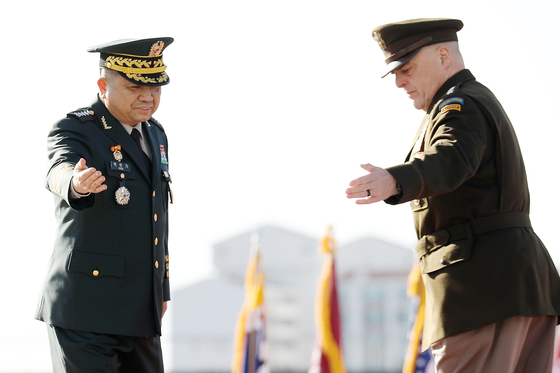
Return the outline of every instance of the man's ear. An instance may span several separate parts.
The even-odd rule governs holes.
[[[100,95],[101,98],[105,98],[106,93],[108,84],[107,79],[102,77],[98,79],[97,84],[99,89]]]
[[[451,53],[448,47],[444,45],[443,45],[438,48],[438,57],[444,69],[446,69],[450,66],[451,62]]]

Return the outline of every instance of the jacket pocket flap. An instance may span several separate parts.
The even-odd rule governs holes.
[[[449,239],[449,233],[444,229],[437,231],[432,234],[423,236],[415,245],[415,249],[419,258],[430,253],[430,252],[438,250],[441,247],[447,244]]]
[[[68,269],[71,272],[78,272],[83,273],[95,278],[110,276],[121,278],[124,277],[125,265],[125,257],[121,256],[101,254],[78,251],[73,251],[69,260]]]
[[[446,246],[442,246],[421,257],[420,261],[423,274],[427,274],[441,269],[458,262],[464,261],[470,258],[471,254],[471,249],[474,238],[464,240],[453,243]]]

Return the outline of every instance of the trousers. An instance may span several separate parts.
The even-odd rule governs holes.
[[[54,373],[77,373],[81,372],[96,373],[164,373],[160,337],[142,337],[124,336],[101,334],[67,329],[47,324],[48,334]]]
[[[445,338],[431,345],[437,373],[550,373],[552,369],[554,342],[557,316],[530,317],[517,316],[494,323],[478,329]]]

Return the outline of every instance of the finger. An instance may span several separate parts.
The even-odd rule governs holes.
[[[105,177],[100,173],[102,172],[97,172],[94,176],[93,174],[91,178],[90,176],[91,182],[90,187],[91,189],[95,189],[101,185],[105,180]]]
[[[371,198],[366,198],[368,199],[360,199],[355,201],[356,204],[361,205],[374,203],[369,199]]]
[[[366,184],[372,181],[372,177],[371,174],[369,174],[358,178],[351,181],[349,185],[353,187],[361,185]]]
[[[86,162],[84,158],[81,158],[77,164],[76,163],[75,170],[79,171],[84,170],[88,167],[86,167]]]
[[[91,193],[99,193],[104,191],[107,190],[107,185],[103,184],[101,185],[100,185],[93,190],[92,191]]]
[[[363,204],[368,204],[375,203],[380,201],[380,199],[373,197],[368,197],[368,198],[356,200],[355,203],[358,204],[362,205]]]
[[[373,177],[372,173],[376,168],[377,167],[370,165],[372,164],[362,164],[361,167],[370,173],[368,174],[351,181],[349,185],[351,186],[355,186],[368,183],[374,180],[374,175]]]
[[[363,191],[361,191],[354,193],[348,193],[346,194],[346,198],[369,198],[368,193],[367,195],[367,190]]]
[[[359,197],[363,197],[364,196],[366,187],[365,186],[360,184],[360,185],[346,189],[346,193],[347,195],[351,195]]]
[[[79,172],[79,169],[77,175],[75,174],[76,181],[81,184],[89,185],[90,184],[97,178],[95,176],[96,170],[95,168],[88,168]]]
[[[362,168],[370,172],[372,172],[376,167],[368,163],[369,164],[362,164],[361,167]]]
[[[90,192],[92,192],[105,181],[105,178],[100,171],[96,171],[96,172],[87,178],[84,182],[84,184]]]

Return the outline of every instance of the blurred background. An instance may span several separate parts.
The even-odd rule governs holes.
[[[51,371],[45,326],[32,318],[51,252],[55,228],[52,197],[43,187],[46,168],[46,135],[51,125],[70,111],[90,104],[97,92],[98,55],[85,52],[87,47],[118,39],[167,36],[176,38],[163,57],[172,83],[163,88],[161,105],[155,116],[165,127],[169,138],[169,156],[175,202],[170,211],[170,258],[173,299],[164,321],[164,352],[167,371],[201,371],[176,358],[182,354],[188,359],[188,336],[208,336],[221,333],[220,361],[231,362],[228,338],[233,338],[235,316],[243,302],[242,277],[250,250],[250,234],[260,230],[272,324],[274,311],[291,313],[276,330],[289,330],[288,322],[301,322],[292,328],[309,334],[279,343],[297,352],[299,361],[307,362],[314,336],[311,304],[322,259],[317,246],[328,225],[332,224],[339,249],[342,323],[348,332],[361,327],[368,298],[373,311],[390,303],[406,315],[411,303],[403,294],[416,240],[409,206],[357,205],[344,196],[349,181],[364,174],[361,162],[385,167],[402,162],[423,116],[390,76],[381,80],[385,65],[382,53],[370,34],[376,25],[412,18],[431,17],[459,18],[466,24],[458,37],[467,68],[496,94],[514,124],[524,154],[532,200],[532,225],[557,263],[560,258],[554,192],[560,180],[556,169],[560,131],[558,109],[560,77],[553,69],[559,54],[555,38],[558,1],[471,1],[467,3],[414,2],[284,0],[280,1],[139,1],[134,2],[50,1],[3,2],[0,29],[3,41],[1,102],[6,103],[3,113],[1,192],[6,213],[2,226],[4,266],[0,274],[2,337],[0,341],[0,372],[38,373]],[[406,320],[397,314],[400,324],[391,333],[398,335],[389,352],[375,347],[382,330],[374,329],[356,337],[346,333],[348,369],[366,372],[398,371],[404,357]],[[375,254],[382,252],[383,259],[400,263],[381,276]],[[270,365],[272,372],[306,370],[305,363],[295,366]],[[207,371],[228,371],[211,365],[215,356],[207,355]],[[397,325],[383,315],[377,325]],[[348,307],[350,299],[366,302],[359,307]],[[191,318],[208,315],[194,327]],[[210,341],[206,353],[216,347]],[[378,351],[371,359],[366,351]],[[399,278],[389,283],[384,276]]]

